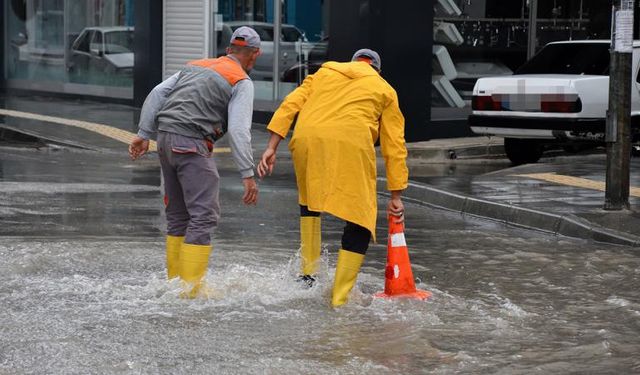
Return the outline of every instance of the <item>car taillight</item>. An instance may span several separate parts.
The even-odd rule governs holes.
[[[581,112],[582,108],[582,104],[580,98],[577,98],[573,101],[544,101],[544,98],[541,102],[541,112],[567,113],[574,113]]]
[[[494,101],[492,96],[472,96],[472,110],[493,111],[497,111],[502,110],[502,107],[500,101]]]
[[[580,98],[575,94],[541,94],[522,95],[518,94],[510,95],[504,95],[497,94],[490,96],[472,96],[472,109],[480,111],[517,111],[534,112],[557,113],[574,113],[581,112],[582,108],[582,104]]]

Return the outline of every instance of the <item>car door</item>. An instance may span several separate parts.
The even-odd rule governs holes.
[[[69,68],[70,71],[85,71],[88,69],[90,57],[90,42],[93,35],[93,30],[89,30],[85,29],[75,41],[72,47],[71,54],[71,62]]]
[[[103,72],[106,68],[104,57],[105,48],[104,43],[104,36],[102,30],[95,30],[90,45],[90,70],[95,71]]]
[[[298,42],[304,41],[304,35],[296,28],[290,25],[283,25],[281,29],[281,34],[280,38],[281,42],[280,51],[281,54],[280,69],[281,74],[294,65],[300,60],[299,55],[301,51],[297,50]]]

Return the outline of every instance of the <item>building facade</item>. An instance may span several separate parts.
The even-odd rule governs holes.
[[[383,76],[397,89],[407,122],[407,139],[411,141],[470,135],[465,119],[470,112],[471,89],[476,80],[482,76],[511,74],[534,52],[549,42],[567,39],[608,39],[610,35],[611,3],[599,0],[437,0],[430,2],[414,0],[367,0],[349,1],[327,0],[0,0],[0,51],[0,85],[7,90],[25,90],[120,101],[140,106],[146,95],[156,84],[191,59],[221,55],[233,29],[247,23],[258,30],[264,42],[263,53],[252,75],[256,85],[257,107],[273,109],[279,100],[328,59],[347,60],[356,49],[368,47],[378,50],[383,58]],[[279,38],[274,38],[274,20],[279,12],[283,30]],[[278,48],[279,64],[272,63]]]

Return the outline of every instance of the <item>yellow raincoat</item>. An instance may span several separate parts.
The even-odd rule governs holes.
[[[386,163],[387,190],[402,190],[407,187],[408,173],[405,160],[407,155],[404,138],[404,119],[399,107],[396,91],[367,63],[358,61],[349,63],[327,62],[313,75],[307,77],[301,86],[286,97],[268,125],[269,130],[285,138],[297,113],[298,117],[292,138],[289,144],[293,159],[299,193],[299,204],[308,206],[311,211],[326,212],[347,221],[355,223],[369,230],[374,240],[377,214],[376,171],[376,158],[374,144],[380,136],[381,151]]]

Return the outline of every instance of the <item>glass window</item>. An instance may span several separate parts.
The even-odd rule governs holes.
[[[1,15],[5,18],[7,43],[9,50],[4,58],[7,66],[6,77],[9,87],[27,88],[34,86],[43,89],[68,93],[70,89],[80,91],[73,93],[83,94],[82,86],[75,85],[69,86],[63,84],[70,83],[97,86],[106,86],[107,90],[99,90],[109,96],[120,97],[127,91],[132,98],[133,72],[133,10],[133,0],[103,0],[81,1],[57,0],[22,0],[6,2],[3,4],[8,11]],[[85,91],[96,92],[96,88],[86,88]],[[110,86],[119,89],[110,91]]]
[[[133,30],[123,30],[121,31],[111,31],[105,33],[105,54],[133,53]]]
[[[274,2],[262,0],[219,0],[219,10],[224,21],[221,31],[217,31],[217,56],[223,55],[233,31],[242,26],[249,26],[256,30],[261,39],[261,48],[262,52],[250,74],[256,88],[256,100],[271,102],[274,98],[274,81],[278,82],[278,99],[280,99],[297,87],[307,74],[315,72],[322,62],[326,62],[326,46],[328,39],[323,39],[328,20],[324,19],[328,14],[329,2],[320,0],[282,0],[281,16],[282,22],[279,46],[279,76],[274,80],[273,74],[274,58]],[[311,63],[312,50],[315,60]]]
[[[306,39],[304,35],[301,31],[294,27],[290,26],[283,26],[282,29],[282,40],[286,42],[306,41]]]
[[[94,31],[92,40],[90,44],[90,51],[95,54],[102,54],[104,51],[102,37],[102,32],[98,31]]]
[[[566,74],[589,75],[608,75],[610,58],[609,43],[591,43],[569,44],[560,43],[547,45],[535,56],[516,71],[516,74]]]
[[[72,47],[72,49],[83,52],[89,53],[89,42],[92,35],[93,34],[89,31],[85,31],[77,39]]]

